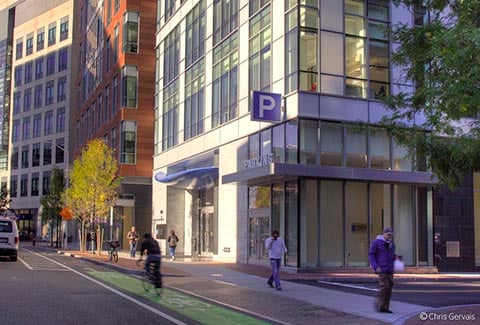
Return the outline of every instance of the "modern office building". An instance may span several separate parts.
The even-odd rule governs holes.
[[[388,61],[393,45],[383,32],[384,28],[400,22],[413,25],[419,14],[404,8],[398,8],[386,1],[364,0],[274,1],[262,0],[200,0],[180,1],[159,1],[156,44],[157,75],[156,79],[154,180],[153,185],[153,228],[162,243],[167,230],[174,229],[181,240],[176,252],[187,257],[203,257],[243,263],[268,264],[268,256],[263,243],[274,228],[279,230],[289,248],[285,265],[297,269],[368,267],[369,244],[387,225],[394,228],[397,251],[411,267],[434,268],[433,209],[433,181],[430,173],[406,156],[406,151],[378,127],[380,119],[388,113],[379,100],[383,94],[413,87],[399,82],[398,71]],[[367,123],[368,130],[357,128],[357,121]]]
[[[81,148],[94,138],[101,138],[114,149],[119,165],[119,174],[122,178],[120,198],[116,203],[112,238],[122,240],[124,247],[128,247],[126,235],[132,225],[136,226],[138,231],[142,233],[151,230],[151,201],[154,112],[155,49],[156,1],[152,0],[133,1],[103,0],[93,1],[82,0],[75,2],[75,11],[78,18],[76,22],[75,45],[79,57],[76,65],[77,77],[75,81],[76,99],[73,122],[74,134],[74,155],[78,155]],[[97,222],[105,222],[110,216],[98,216]],[[108,233],[109,225],[105,227]]]
[[[8,53],[12,53],[11,64],[11,76],[9,118],[10,140],[8,174],[8,187],[12,201],[9,206],[17,212],[20,232],[26,236],[33,231],[40,237],[45,231],[40,215],[40,198],[49,191],[50,175],[53,166],[64,170],[68,169],[68,148],[70,143],[68,122],[70,111],[70,95],[72,42],[73,0],[60,0],[44,2],[26,0],[24,1],[10,1],[2,12],[8,11],[9,34],[7,40]],[[7,119],[7,109],[3,114]],[[2,183],[6,182],[2,176]]]

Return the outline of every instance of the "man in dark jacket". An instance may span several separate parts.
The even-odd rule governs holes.
[[[145,272],[149,273],[153,269],[154,275],[156,279],[155,287],[162,287],[160,268],[161,258],[159,245],[157,241],[153,239],[150,233],[145,233],[143,236],[144,240],[141,244],[140,250],[141,252],[141,259],[144,254],[148,255],[145,262]]]
[[[387,226],[383,231],[383,235],[378,235],[376,239],[373,241],[369,251],[369,256],[370,264],[375,273],[379,275],[379,290],[377,303],[376,307],[378,312],[392,313],[389,307],[393,283],[394,266],[395,256],[395,247],[393,241],[393,229]]]

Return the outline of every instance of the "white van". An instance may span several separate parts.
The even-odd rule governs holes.
[[[14,219],[7,218],[3,217],[0,217],[0,256],[5,256],[9,257],[13,261],[17,261],[17,257],[19,245],[19,235],[17,225]]]

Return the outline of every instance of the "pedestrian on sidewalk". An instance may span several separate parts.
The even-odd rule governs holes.
[[[171,230],[171,231],[170,235],[167,240],[169,246],[169,250],[170,256],[171,261],[175,260],[175,253],[177,244],[179,240],[177,236],[176,235],[174,230]]]
[[[135,226],[132,226],[131,229],[132,230],[127,233],[127,238],[129,242],[130,248],[130,257],[135,257],[136,249],[137,242],[139,238],[139,234]]]
[[[385,227],[382,234],[377,236],[375,240],[372,243],[369,252],[369,256],[370,264],[375,273],[379,275],[379,290],[377,298],[376,309],[378,312],[389,313],[393,313],[389,308],[393,284],[395,255],[395,246],[393,242],[393,231],[391,227]]]
[[[266,249],[268,250],[270,263],[272,269],[272,273],[269,278],[267,282],[270,287],[274,287],[273,283],[275,283],[275,287],[277,290],[281,290],[280,278],[279,271],[281,263],[282,256],[288,251],[283,240],[279,235],[279,233],[277,230],[273,230],[271,238],[270,236],[265,242]]]

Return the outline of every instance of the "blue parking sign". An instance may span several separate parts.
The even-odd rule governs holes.
[[[251,112],[251,120],[256,121],[277,122],[281,122],[281,102],[282,98],[281,94],[263,92],[257,91],[253,91],[253,106]]]

